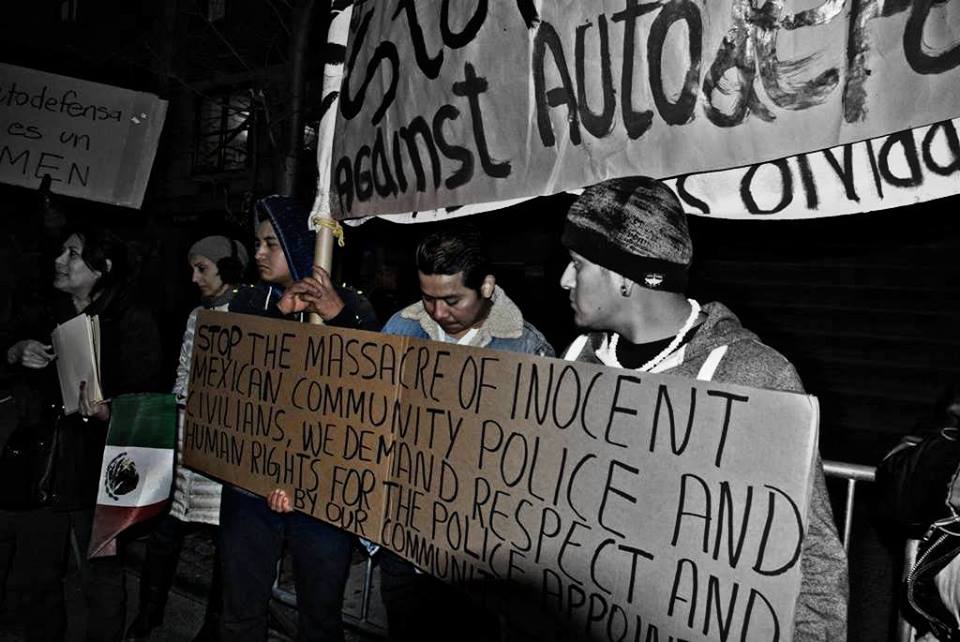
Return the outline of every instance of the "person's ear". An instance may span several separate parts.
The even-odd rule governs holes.
[[[623,297],[629,297],[632,293],[633,289],[635,285],[635,282],[628,278],[621,276],[620,279],[620,292]]]
[[[491,299],[495,289],[495,277],[492,275],[487,275],[481,285],[480,290],[481,296],[485,299]]]
[[[108,258],[106,259],[105,260],[105,266],[104,273],[108,273],[111,271],[112,267],[112,260]]]

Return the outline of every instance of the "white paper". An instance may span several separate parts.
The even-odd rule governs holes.
[[[52,334],[52,343],[57,357],[56,361],[65,415],[79,412],[79,388],[81,380],[86,382],[86,395],[89,402],[94,403],[103,400],[100,378],[99,357],[99,317],[81,314],[56,328]]]

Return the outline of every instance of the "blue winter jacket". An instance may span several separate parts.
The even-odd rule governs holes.
[[[487,317],[470,343],[471,346],[488,348],[551,357],[555,356],[553,348],[541,333],[530,323],[524,320],[519,309],[509,298],[502,289],[497,286],[492,297],[493,304]],[[393,315],[381,331],[387,334],[414,337],[424,339],[440,340],[439,326],[427,313],[422,302],[418,301]]]

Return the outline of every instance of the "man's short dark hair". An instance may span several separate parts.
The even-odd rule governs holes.
[[[432,233],[421,241],[416,251],[416,262],[418,270],[425,275],[453,275],[463,272],[463,285],[478,292],[486,276],[491,273],[489,263],[486,257],[480,235],[475,229],[458,229]]]

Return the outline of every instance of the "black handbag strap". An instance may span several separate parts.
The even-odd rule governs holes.
[[[18,424],[18,414],[16,404],[13,395],[5,390],[0,390],[0,452],[2,452],[5,446],[7,441],[16,429]]]

